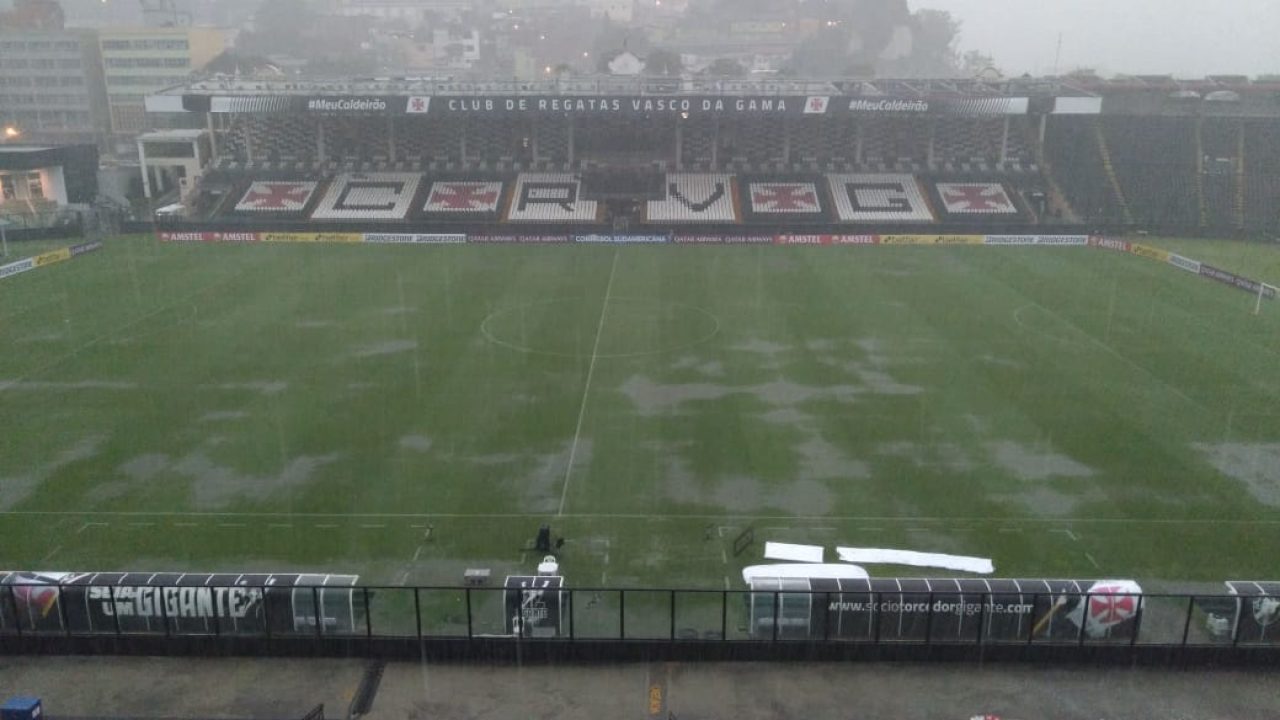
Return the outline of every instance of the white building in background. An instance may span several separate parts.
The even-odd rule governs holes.
[[[633,76],[638,75],[644,70],[646,63],[637,56],[628,51],[620,53],[607,63],[610,73],[614,75]]]
[[[579,0],[580,4],[588,8],[593,17],[607,18],[615,23],[630,24],[634,17],[636,0]]]
[[[436,66],[457,69],[471,68],[481,57],[479,32],[475,30],[459,33],[455,33],[448,29],[437,28],[432,31],[432,44]]]
[[[436,13],[455,14],[468,10],[473,3],[469,0],[331,0],[330,11],[334,14],[344,16],[371,16],[384,20],[398,21],[413,25],[420,24],[430,15]]]

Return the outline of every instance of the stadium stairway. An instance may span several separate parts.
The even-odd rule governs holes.
[[[1038,137],[1029,137],[1029,145],[1033,148],[1035,163],[1041,169],[1048,197],[1048,204],[1051,214],[1055,209],[1059,211],[1064,221],[1072,223],[1081,222],[1081,216],[1073,206],[1064,190],[1058,181],[1044,143],[1040,142]]]
[[[1234,201],[1235,225],[1239,228],[1244,228],[1246,221],[1246,144],[1244,123],[1241,123],[1237,129],[1237,155],[1238,161],[1236,167],[1236,191]]]
[[[1199,224],[1203,227],[1208,224],[1208,209],[1206,200],[1204,170],[1204,118],[1199,116],[1196,120],[1194,136],[1195,142],[1196,171],[1195,176],[1196,180],[1195,184],[1198,207]]]
[[[1094,121],[1093,125],[1094,135],[1096,140],[1104,174],[1111,190],[1123,214],[1126,224],[1133,224],[1134,220],[1132,212],[1116,174],[1108,144],[1100,122]]]

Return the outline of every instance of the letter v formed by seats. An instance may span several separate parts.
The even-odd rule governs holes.
[[[650,222],[663,222],[676,224],[713,223],[735,223],[739,220],[730,190],[732,183],[732,176],[725,174],[705,174],[673,173],[666,176],[666,197],[662,200],[648,202],[647,217]]]

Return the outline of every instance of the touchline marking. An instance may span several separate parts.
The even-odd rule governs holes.
[[[579,442],[595,367],[598,360],[598,350],[607,313],[608,306],[620,251],[615,249],[602,306],[588,371],[574,435],[568,460],[557,516],[563,516],[574,463]]]
[[[47,562],[53,558],[58,552],[62,550],[62,545],[59,545],[52,550],[42,558],[41,562]]]
[[[1096,569],[1101,569],[1101,567],[1094,557],[1090,553],[1086,552],[1085,554],[1086,558],[1091,562]]]
[[[358,518],[417,519],[548,519],[547,513],[332,513],[176,511],[69,511],[0,511],[0,517],[181,517],[232,518],[326,518],[349,520]],[[623,513],[566,513],[562,517],[570,519],[597,520],[647,520],[687,521],[731,520],[738,521],[849,522],[969,524],[992,522],[990,517],[962,516],[953,517],[931,516],[858,516],[814,515],[810,516],[758,515]],[[1076,524],[1222,525],[1247,526],[1280,526],[1280,519],[1189,518],[1184,519],[1164,518],[1010,517],[999,519],[1006,523],[1038,525],[1069,523]],[[316,527],[335,528],[339,525],[316,525]],[[883,530],[877,527],[865,527],[860,530]],[[105,525],[109,523],[86,523],[90,525]]]

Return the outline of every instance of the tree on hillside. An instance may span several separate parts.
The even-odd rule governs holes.
[[[790,59],[785,66],[786,74],[803,77],[829,77],[845,75],[860,62],[850,50],[849,32],[842,27],[835,26],[822,28],[794,51]]]
[[[904,62],[906,74],[924,77],[945,77],[955,74],[960,66],[960,60],[956,45],[959,39],[960,23],[947,11],[923,9],[915,13],[913,20],[913,53]]]
[[[994,58],[990,55],[976,50],[972,50],[965,53],[961,59],[959,70],[962,77],[1003,77],[1003,72],[996,66]]]
[[[645,74],[652,76],[672,76],[679,75],[683,69],[682,60],[678,54],[664,49],[658,49],[649,53],[645,60]]]

